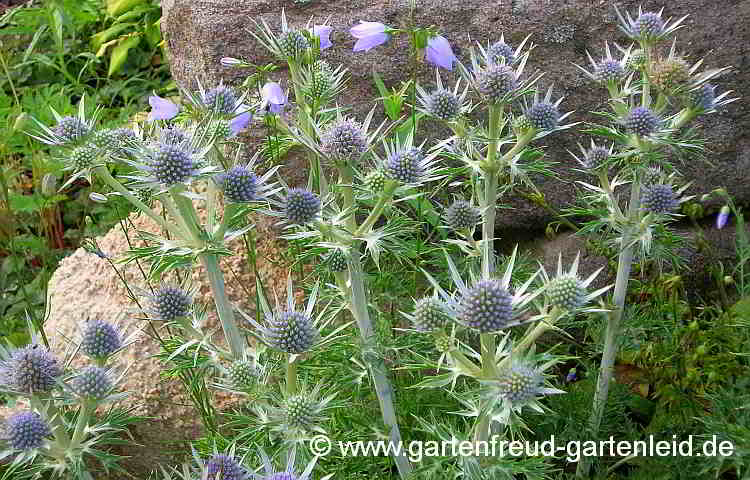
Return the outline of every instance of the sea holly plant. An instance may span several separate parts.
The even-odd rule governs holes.
[[[119,389],[128,368],[116,362],[117,355],[134,341],[139,332],[125,333],[117,325],[97,319],[89,319],[82,323],[76,338],[72,339],[60,357],[41,342],[39,333],[31,330],[31,344],[20,348],[0,346],[0,390],[10,398],[14,413],[3,419],[2,452],[0,456],[8,462],[8,474],[17,479],[36,478],[44,472],[67,478],[94,479],[88,469],[97,463],[106,471],[122,470],[119,465],[120,457],[108,451],[107,447],[121,442],[128,426],[140,420],[116,405],[128,394]],[[85,360],[83,367],[73,367],[72,362],[77,356]]]

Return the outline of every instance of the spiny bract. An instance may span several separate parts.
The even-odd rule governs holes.
[[[497,41],[488,48],[487,53],[488,61],[492,63],[501,63],[503,58],[507,65],[515,61],[515,50],[503,41]]]
[[[82,370],[73,381],[73,389],[78,395],[95,398],[101,398],[105,397],[112,387],[112,382],[106,370],[102,368],[94,366],[89,366]]]
[[[84,327],[80,347],[82,352],[92,358],[105,358],[121,348],[122,341],[116,328],[111,324],[98,319],[87,321]]]
[[[187,141],[189,137],[186,131],[178,127],[169,127],[161,130],[159,141],[164,144],[175,145],[181,144]]]
[[[550,130],[556,128],[558,125],[560,114],[556,106],[551,103],[542,101],[534,104],[524,114],[532,126],[538,130]]]
[[[71,116],[67,116],[62,118],[61,118],[56,126],[52,128],[52,131],[65,142],[70,142],[75,141],[88,134],[89,130],[88,126],[77,117]]]
[[[28,450],[42,447],[45,437],[49,436],[51,432],[46,422],[42,419],[40,415],[31,411],[24,411],[11,415],[6,422],[5,428],[7,437],[12,448],[19,450]]]
[[[187,181],[195,172],[196,166],[190,154],[177,145],[161,144],[153,156],[150,167],[157,181],[164,185],[169,186]]]
[[[227,371],[228,378],[232,386],[239,389],[244,389],[254,385],[258,375],[257,370],[251,362],[243,360],[234,361],[228,368]]]
[[[330,252],[326,257],[324,262],[328,267],[331,272],[337,273],[342,272],[347,270],[347,259],[345,254],[340,250],[337,249]]]
[[[309,428],[314,422],[314,402],[309,396],[302,394],[291,397],[286,400],[286,420],[291,427],[300,428]]]
[[[511,367],[510,370],[503,375],[500,382],[501,386],[501,396],[512,404],[523,404],[537,397],[543,384],[544,380],[543,376],[539,370],[529,365],[523,364],[516,364]]]
[[[667,184],[656,184],[644,187],[641,201],[643,209],[649,212],[658,214],[674,212],[679,206],[679,202],[671,185]]]
[[[221,85],[208,90],[203,97],[203,104],[207,107],[218,113],[229,114],[235,111],[237,107],[237,95],[232,87]]]
[[[9,357],[3,363],[0,370],[0,382],[11,390],[30,394],[48,393],[56,384],[56,380],[62,373],[62,369],[57,360],[50,352],[38,345],[27,345],[29,346],[12,351]]]
[[[650,109],[646,107],[639,106],[630,110],[625,119],[625,126],[629,132],[642,136],[647,136],[656,132],[662,122],[657,115],[653,113]]]
[[[584,303],[587,292],[581,283],[579,279],[571,275],[567,275],[552,279],[547,286],[547,295],[551,304],[563,310],[572,311],[582,306]]]
[[[308,223],[314,220],[320,210],[321,204],[320,200],[317,195],[305,189],[299,188],[292,188],[287,192],[285,208],[286,217],[292,224],[303,225]]]
[[[497,280],[482,280],[462,294],[458,306],[458,318],[459,322],[482,333],[491,333],[507,328],[511,324],[513,317],[512,295]]]
[[[92,167],[96,162],[99,154],[99,150],[94,144],[87,144],[75,148],[70,154],[70,163],[72,164],[76,171],[84,170]]]
[[[299,30],[290,30],[282,34],[281,38],[278,39],[279,46],[284,54],[289,57],[296,57],[303,51],[310,47],[309,41],[307,39]]]
[[[467,230],[473,228],[481,219],[481,214],[479,209],[473,206],[470,202],[463,200],[455,200],[445,212],[445,220],[448,226],[455,231]]]
[[[251,170],[244,166],[236,165],[228,170],[227,172],[218,176],[217,181],[223,189],[225,197],[234,202],[250,202],[256,200],[258,182],[258,178]]]
[[[223,454],[216,454],[206,463],[206,480],[243,480],[247,478],[247,472],[233,457]]]
[[[446,121],[450,121],[456,118],[460,112],[460,100],[456,94],[449,90],[443,89],[438,89],[429,94],[426,101],[426,110],[432,115],[438,118]]]
[[[426,297],[416,301],[413,316],[414,327],[418,330],[426,332],[434,331],[444,327],[448,322],[448,317],[443,304],[440,300],[434,297]]]
[[[476,78],[477,88],[491,103],[498,103],[502,101],[505,96],[517,88],[517,80],[515,72],[509,67],[504,65],[491,64],[477,73]]]
[[[360,125],[356,122],[346,119],[341,119],[328,128],[321,136],[321,150],[336,159],[352,160],[356,159],[367,150],[367,139]]]
[[[408,148],[393,153],[388,158],[385,164],[385,171],[388,176],[403,183],[414,183],[418,181],[424,172],[421,164],[423,159],[423,153],[417,148]]]
[[[268,329],[269,338],[267,340],[275,347],[284,352],[298,354],[305,352],[314,346],[319,337],[319,333],[312,321],[308,316],[301,312],[291,311],[283,311],[272,318],[271,323]]]
[[[155,310],[160,320],[167,321],[171,321],[178,318],[188,316],[192,303],[192,299],[188,293],[182,289],[175,286],[165,285],[160,288],[154,293],[152,302]]]

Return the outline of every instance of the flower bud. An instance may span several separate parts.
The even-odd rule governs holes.
[[[106,195],[95,192],[91,192],[89,195],[89,199],[93,202],[102,204],[107,203],[108,199]]]

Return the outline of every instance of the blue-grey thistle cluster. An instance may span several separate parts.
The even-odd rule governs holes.
[[[327,62],[323,60],[317,60],[314,65],[311,72],[310,85],[310,92],[314,98],[319,98],[328,92],[332,86],[334,81],[333,74],[333,70]]]
[[[454,92],[446,89],[438,89],[429,94],[426,100],[426,109],[429,114],[442,120],[449,121],[453,120],[459,115],[461,106],[460,104],[460,100]]]
[[[343,272],[347,270],[347,259],[345,254],[341,250],[335,249],[328,254],[325,259],[325,263],[328,267],[331,272],[338,273]]]
[[[497,280],[482,280],[463,293],[459,301],[457,318],[459,322],[482,333],[493,333],[508,327],[513,319],[513,303],[512,295]]]
[[[99,155],[99,150],[94,144],[87,144],[75,148],[70,154],[69,160],[77,172],[78,171],[85,170],[95,165]]]
[[[543,101],[541,101],[532,105],[529,109],[524,112],[524,115],[533,127],[538,130],[551,130],[557,127],[559,122],[560,114],[555,104]]]
[[[664,22],[659,14],[654,12],[645,12],[640,15],[633,24],[634,30],[643,36],[656,36],[662,33],[664,29]]]
[[[56,136],[63,140],[66,143],[78,140],[89,133],[89,127],[77,117],[71,116],[67,116],[60,119],[58,123],[52,130]]]
[[[304,429],[308,428],[314,424],[315,414],[315,409],[314,400],[308,395],[300,394],[302,395],[296,395],[286,399],[285,406],[286,421],[291,427],[296,428]]]
[[[111,154],[118,155],[123,155],[127,154],[127,147],[136,141],[136,135],[132,130],[127,128],[118,128],[116,129],[107,129],[96,132],[92,139],[92,144],[106,151]]]
[[[490,64],[485,68],[480,70],[476,76],[477,89],[492,103],[498,103],[502,101],[505,96],[513,91],[517,88],[517,80],[515,72],[509,67],[504,65]]]
[[[50,352],[38,345],[30,345],[13,351],[3,364],[0,373],[0,380],[4,386],[12,390],[29,394],[47,393],[52,390],[56,383],[56,379],[62,374],[62,369],[57,360]]]
[[[566,311],[573,311],[580,307],[584,304],[587,293],[585,288],[577,277],[570,275],[566,275],[552,279],[547,286],[546,293],[551,305],[555,306]]]
[[[341,119],[328,128],[321,136],[321,150],[332,157],[336,159],[352,160],[357,158],[367,150],[367,138],[362,128],[358,123],[351,120]]]
[[[586,168],[592,170],[597,170],[604,166],[607,162],[610,156],[610,152],[606,147],[596,146],[585,152],[584,160],[583,162]]]
[[[161,184],[169,186],[186,181],[195,174],[196,166],[194,161],[191,155],[177,145],[165,144],[160,144],[151,159],[151,163],[149,166],[157,181]]]
[[[178,127],[172,127],[164,128],[160,133],[160,137],[159,140],[161,144],[176,145],[181,144],[187,141],[189,137],[187,133],[182,129]]]
[[[268,330],[268,340],[271,345],[280,350],[287,353],[300,354],[312,348],[319,339],[319,333],[312,320],[308,316],[301,312],[291,311],[284,311],[272,317]]]
[[[544,382],[544,378],[541,372],[537,369],[529,365],[523,363],[519,363],[512,366],[507,373],[504,374],[500,381],[500,392],[501,396],[512,404],[523,404],[534,399],[539,395]]]
[[[689,81],[690,75],[690,66],[684,59],[677,57],[671,57],[654,62],[650,67],[649,72],[649,78],[656,87],[664,91],[676,89],[684,85]]]
[[[168,285],[164,285],[155,292],[152,298],[152,303],[155,313],[159,320],[166,321],[171,321],[188,315],[192,304],[192,299],[188,293],[179,287]]]
[[[647,136],[653,134],[660,127],[661,121],[657,115],[647,107],[638,106],[630,110],[630,111],[626,117],[624,123],[627,130],[640,136]]]
[[[237,96],[233,88],[225,85],[220,85],[205,92],[202,99],[205,106],[211,109],[215,112],[223,114],[231,114],[237,109]]]
[[[39,414],[31,411],[24,411],[11,415],[6,422],[5,428],[7,437],[12,448],[19,450],[29,450],[41,447],[45,437],[49,436],[51,432],[49,427]]]
[[[431,332],[442,328],[447,324],[449,319],[445,310],[443,303],[438,299],[434,297],[426,297],[416,301],[414,311],[412,318],[414,326],[417,330],[425,332]]]
[[[647,212],[658,214],[670,213],[675,211],[679,206],[679,201],[671,185],[667,184],[654,184],[644,187],[641,199],[642,207]]]
[[[78,395],[97,399],[105,397],[112,388],[112,383],[108,372],[102,368],[94,366],[88,366],[80,372],[72,382],[73,389]]]
[[[463,200],[455,200],[445,212],[444,217],[448,226],[455,231],[460,231],[473,228],[481,219],[481,213],[479,209],[473,206],[470,202]]]
[[[603,60],[596,65],[594,73],[596,80],[603,83],[620,81],[625,75],[625,70],[620,62],[609,58]]]
[[[373,193],[381,192],[384,189],[387,178],[383,170],[381,169],[375,169],[368,173],[364,180],[364,185]]]
[[[391,178],[407,184],[410,183],[416,183],[424,173],[422,165],[423,155],[420,149],[416,148],[408,148],[392,153],[385,162],[384,168],[387,175]]]
[[[282,35],[278,40],[279,46],[284,54],[289,57],[296,57],[303,51],[309,48],[310,44],[304,34],[297,30],[290,30],[282,34]]]
[[[251,362],[243,360],[239,360],[232,363],[227,370],[227,375],[230,382],[233,387],[240,389],[248,388],[255,384],[258,375],[258,371]]]
[[[217,177],[217,182],[223,190],[225,197],[231,201],[240,203],[253,201],[257,199],[258,181],[258,176],[245,166],[237,165]]]
[[[716,100],[715,86],[706,83],[700,86],[698,89],[691,91],[689,98],[691,105],[702,110],[709,110],[713,108]]]
[[[216,454],[207,462],[205,470],[206,476],[206,480],[243,480],[247,478],[247,473],[244,467],[243,467],[237,462],[235,458],[225,454]]]
[[[497,41],[488,48],[487,53],[487,60],[492,63],[501,63],[503,58],[506,64],[514,63],[515,59],[515,50],[503,41]]]
[[[98,319],[87,321],[83,331],[80,347],[83,353],[92,358],[106,358],[118,350],[122,347],[122,340],[116,328],[111,324]]]
[[[302,225],[312,222],[320,212],[321,204],[319,197],[308,190],[300,188],[293,188],[288,190],[286,197],[285,208],[286,217],[291,224]]]

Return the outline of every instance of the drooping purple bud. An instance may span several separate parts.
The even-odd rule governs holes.
[[[332,42],[331,42],[329,37],[331,32],[333,31],[333,27],[326,25],[315,25],[312,29],[312,35],[319,38],[320,44],[320,49],[324,50],[332,46]]]
[[[351,28],[350,33],[359,40],[354,45],[353,52],[366,51],[384,43],[389,39],[390,35],[386,31],[388,27],[380,22],[367,22],[361,21],[359,24]]]
[[[153,110],[149,114],[148,119],[149,121],[160,120],[169,120],[176,116],[179,111],[179,106],[172,102],[156,95],[151,95],[148,99],[149,103]]]
[[[717,229],[722,229],[727,223],[730,216],[731,212],[729,207],[725,205],[721,209],[717,217],[716,224]]]
[[[261,96],[265,105],[268,105],[269,111],[272,113],[280,113],[286,103],[287,99],[280,85],[275,82],[268,82],[262,87]]]
[[[236,58],[230,57],[222,57],[220,60],[220,64],[223,66],[228,67],[232,67],[241,65],[243,63],[242,60]]]
[[[429,39],[426,50],[426,59],[428,62],[445,69],[451,71],[453,67],[453,62],[457,59],[447,39],[438,35]]]
[[[248,105],[242,104],[239,108],[240,113],[230,120],[229,125],[230,130],[232,136],[236,136],[239,132],[243,130],[248,126],[252,119],[253,114]]]

